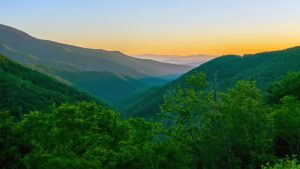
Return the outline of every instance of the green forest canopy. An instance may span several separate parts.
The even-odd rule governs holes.
[[[300,90],[291,92],[289,88],[285,95],[280,94],[280,102],[274,101],[270,98],[278,98],[278,90],[273,90],[266,96],[259,90],[253,82],[245,81],[240,81],[232,88],[225,92],[207,89],[209,85],[205,78],[205,74],[201,73],[186,78],[186,86],[182,87],[178,86],[174,91],[165,97],[164,102],[161,106],[161,118],[159,122],[150,122],[140,118],[121,119],[117,113],[106,107],[92,103],[85,102],[74,104],[65,104],[52,108],[51,113],[47,113],[40,111],[33,111],[18,121],[3,111],[0,117],[0,145],[2,149],[0,156],[0,168],[56,168],[60,169],[69,168],[92,168],[109,169],[126,168],[130,169],[167,168],[261,168],[264,164],[264,169],[298,167],[294,159],[286,159],[275,164],[278,158],[290,157],[295,158],[299,157],[300,133],[300,101],[297,94]],[[300,72],[290,74],[274,84],[288,85],[291,78],[299,82]]]

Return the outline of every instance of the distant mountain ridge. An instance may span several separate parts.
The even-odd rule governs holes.
[[[57,78],[70,84],[72,84],[79,89],[86,91],[90,94],[104,100],[109,103],[149,86],[164,83],[170,80],[169,76],[174,78],[191,69],[191,66],[170,64],[157,62],[157,61],[134,58],[117,51],[107,51],[99,49],[93,49],[83,48],[51,41],[38,39],[33,37],[26,33],[11,27],[0,24],[0,53],[6,56],[13,61],[27,65],[32,68]],[[63,75],[57,72],[65,72]],[[138,85],[132,85],[133,84],[140,84]],[[112,76],[109,78],[106,76]],[[106,85],[110,83],[112,85]],[[118,93],[115,91],[121,91]]]
[[[144,91],[139,94],[135,94],[115,103],[115,106],[122,112],[124,116],[152,116],[160,111],[159,107],[163,100],[164,95],[173,90],[179,85],[184,87],[186,78],[196,73],[202,72],[206,73],[207,77],[206,79],[212,86],[216,83],[220,91],[223,91],[231,87],[239,80],[248,80],[255,81],[257,85],[260,89],[265,90],[269,85],[289,72],[300,71],[300,47],[294,47],[285,50],[275,51],[242,56],[234,55],[229,55],[216,58],[190,71],[179,78],[163,86],[150,89],[148,91]]]
[[[19,62],[29,64],[39,64],[50,67],[70,71],[107,71],[124,74],[125,75],[138,78],[148,76],[160,76],[180,74],[192,68],[188,66],[162,63],[156,61],[134,58],[117,51],[107,51],[99,49],[91,49],[78,47],[59,43],[47,40],[42,40],[34,38],[26,33],[10,27],[0,24],[0,52],[6,55],[12,59]]]
[[[164,55],[148,54],[145,54],[141,55],[133,55],[133,57],[144,59],[150,59],[165,63],[178,64],[182,65],[186,65],[196,67],[206,62],[215,58],[216,56],[200,54],[194,55],[184,55],[186,56],[180,55]]]

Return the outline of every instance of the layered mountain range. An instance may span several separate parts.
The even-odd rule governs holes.
[[[4,25],[0,25],[0,54],[4,55],[14,61],[22,64],[29,68],[47,75],[55,79],[69,88],[70,85],[82,91],[86,91],[90,95],[109,104],[111,106],[119,110],[123,116],[127,117],[136,116],[150,117],[160,112],[159,107],[162,102],[165,95],[174,90],[179,86],[184,86],[186,78],[203,71],[207,76],[207,80],[212,86],[217,87],[220,92],[225,91],[230,88],[239,80],[246,80],[255,81],[260,89],[265,91],[270,84],[289,72],[300,71],[300,47],[288,48],[290,49],[241,56],[235,55],[227,55],[212,59],[209,55],[200,65],[192,70],[192,66],[166,63],[150,60],[152,56],[143,56],[144,59],[136,58],[128,56],[117,51],[107,51],[99,49],[88,49],[35,38],[21,31]],[[177,57],[166,56],[160,61],[176,63],[180,63]],[[186,63],[202,57],[199,56],[192,56],[186,59]],[[168,58],[172,60],[162,60]]]
[[[210,55],[199,54],[195,55],[183,55],[185,56],[179,55],[162,55],[148,54],[145,54],[141,55],[136,55],[132,57],[134,57],[144,59],[149,59],[154,60],[165,63],[170,63],[174,64],[187,65],[195,67],[197,67],[202,64],[206,62],[215,58],[216,58],[216,56]]]
[[[0,24],[0,53],[12,60],[26,65],[32,68],[43,72],[56,78],[72,84],[80,89],[108,102],[109,103],[124,97],[138,90],[151,86],[164,83],[179,76],[192,68],[192,66],[163,63],[147,59],[140,59],[131,57],[117,51],[109,51],[98,49],[89,49],[55,42],[47,40],[43,40],[33,37],[26,33],[11,27]]]

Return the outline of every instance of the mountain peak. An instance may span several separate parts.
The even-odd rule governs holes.
[[[13,34],[23,39],[27,39],[28,40],[33,39],[35,38],[26,33],[22,31],[6,25],[0,24],[0,34],[4,33],[8,33],[9,32],[11,34]]]

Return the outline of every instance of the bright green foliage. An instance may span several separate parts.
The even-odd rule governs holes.
[[[296,98],[300,100],[300,72],[292,72],[294,73],[290,73],[286,76],[277,82],[270,86],[269,91],[268,89],[269,94],[268,97],[268,101],[272,103],[279,103],[282,98],[287,95],[292,95],[296,97]]]
[[[262,96],[253,83],[242,81],[237,83],[236,87],[223,94],[219,98],[217,93],[202,90],[207,86],[207,82],[203,81],[205,76],[201,74],[196,76],[191,76],[191,79],[197,79],[196,83],[186,82],[192,86],[184,88],[180,88],[172,95],[167,96],[162,107],[163,114],[165,114],[170,121],[164,122],[170,126],[170,138],[175,140],[185,147],[189,152],[193,154],[194,161],[196,166],[206,168],[242,168],[242,166],[250,168],[256,168],[265,162],[270,159],[273,140],[273,122],[269,114],[268,109],[264,104]]]
[[[121,145],[119,141],[126,137],[126,128],[121,124],[117,114],[106,108],[97,106],[94,104],[83,103],[79,105],[64,105],[54,110],[51,114],[47,114],[36,112],[26,115],[20,124],[25,133],[25,140],[27,140],[31,143],[32,151],[25,157],[24,162],[28,168],[101,168],[114,166],[116,162],[116,156],[115,149],[119,149]]]
[[[187,79],[187,86],[184,88],[178,87],[177,91],[174,91],[168,95],[165,96],[165,102],[161,106],[162,111],[163,123],[167,125],[168,129],[168,137],[179,146],[184,147],[185,150],[191,154],[195,165],[199,165],[200,151],[199,146],[201,139],[201,124],[203,119],[203,115],[206,113],[209,100],[211,94],[203,91],[208,87],[208,83],[204,81],[205,79],[205,74],[200,73]]]
[[[159,124],[145,121],[137,118],[135,119],[121,120],[118,114],[108,108],[91,103],[82,103],[74,105],[65,104],[52,110],[51,113],[32,112],[28,114],[18,123],[13,122],[9,116],[2,118],[0,129],[3,137],[1,144],[5,151],[1,152],[2,157],[0,163],[3,167],[14,168],[14,166],[24,166],[31,169],[50,169],[54,168],[59,169],[80,168],[84,169],[88,168],[93,169],[111,169],[124,168],[133,169],[186,168],[191,165],[190,156],[180,148],[168,142],[162,142],[159,136],[162,130]],[[19,151],[22,146],[26,147],[26,152]],[[18,137],[18,141],[13,139]],[[23,144],[15,144],[19,142]]]
[[[266,164],[268,165],[262,167],[262,169],[300,169],[300,165],[296,163],[298,162],[297,161],[296,159],[292,159],[286,158],[287,159],[282,159],[278,160],[278,162],[274,165],[273,166],[269,164]]]
[[[205,109],[208,96],[207,93],[203,92],[203,89],[207,88],[208,83],[204,81],[205,77],[205,74],[198,74],[187,79],[188,83],[188,87],[182,88],[179,86],[177,90],[170,94],[165,96],[165,101],[161,106],[162,112],[162,116],[168,121],[164,122],[172,126],[172,131],[176,131],[176,135],[178,132],[182,132],[182,134],[188,134],[185,136],[183,138],[181,134],[179,139],[185,139],[186,142],[190,142],[187,140],[193,140],[194,132],[197,132],[199,129],[200,120],[199,122],[200,117]]]
[[[220,154],[225,153],[225,165],[229,168],[233,168],[239,164],[244,166],[257,168],[262,162],[270,159],[270,152],[273,141],[273,123],[267,108],[264,104],[261,94],[252,82],[241,81],[237,83],[235,88],[231,89],[221,97],[220,102],[220,109],[219,107],[220,117],[218,127],[215,127],[216,123],[211,120],[213,128],[221,130],[219,134],[224,150],[221,149]],[[218,131],[214,130],[211,134]]]
[[[275,108],[274,114],[274,118],[276,126],[276,131],[277,141],[283,141],[288,144],[287,145],[288,153],[293,154],[300,155],[300,101],[299,101],[293,96],[285,96],[282,100],[282,102],[276,110]],[[285,155],[287,154],[282,154]]]
[[[19,123],[24,132],[24,140],[28,142],[31,146],[31,152],[24,157],[24,162],[28,168],[96,168],[114,165],[112,160],[116,158],[113,149],[108,147],[118,146],[118,139],[124,137],[125,129],[121,125],[118,116],[112,111],[94,104],[83,103],[78,105],[63,105],[49,114],[37,112],[33,112],[25,116],[23,120]]]

